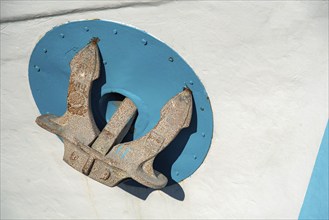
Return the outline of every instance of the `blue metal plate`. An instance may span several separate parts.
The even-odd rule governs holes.
[[[36,45],[30,59],[29,68],[29,80],[33,96],[41,114],[50,113],[62,116],[66,109],[66,102],[70,73],[69,64],[74,55],[88,43],[94,37],[100,38],[99,47],[103,64],[101,70],[101,77],[94,82],[91,99],[93,112],[97,125],[102,129],[115,110],[117,102],[128,96],[135,103],[138,109],[138,116],[135,123],[135,128],[131,135],[130,140],[136,139],[144,135],[156,125],[160,117],[160,111],[166,102],[182,90],[184,86],[188,86],[193,92],[194,109],[190,127],[183,130],[167,148],[157,156],[154,165],[155,169],[163,173],[172,180],[179,182],[188,177],[200,166],[205,158],[210,146],[213,132],[213,117],[209,99],[204,87],[196,75],[186,62],[174,51],[165,44],[143,31],[125,25],[107,21],[97,20],[89,20],[85,21],[71,22],[54,28],[46,34]]]

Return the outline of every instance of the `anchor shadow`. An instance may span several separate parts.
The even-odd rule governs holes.
[[[191,135],[197,131],[197,113],[195,105],[193,100],[193,105],[191,121],[189,127],[182,130],[172,142],[160,153],[156,157],[153,165],[154,169],[165,175],[168,179],[167,186],[160,190],[173,198],[180,201],[184,201],[185,197],[184,191],[180,184],[173,179],[171,171],[174,163],[182,153]],[[124,97],[119,95],[101,97],[101,88],[106,82],[105,66],[101,65],[99,78],[93,82],[91,93],[91,106],[95,121],[96,124],[101,131],[107,123],[105,119],[106,117],[107,103],[110,101],[122,101]],[[151,193],[157,190],[146,187],[131,179],[127,179],[118,184],[121,189],[145,201]],[[125,142],[133,140],[133,135],[134,122],[131,129],[123,140]],[[103,59],[100,53],[100,60],[103,64]]]

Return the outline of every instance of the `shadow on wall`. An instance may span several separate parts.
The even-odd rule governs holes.
[[[193,111],[191,120],[190,125],[188,128],[183,129],[173,141],[173,142],[166,147],[155,159],[154,164],[154,169],[164,174],[168,178],[168,182],[166,187],[160,190],[173,198],[183,202],[185,194],[181,186],[175,181],[172,178],[171,170],[174,163],[181,154],[191,135],[197,131],[197,113],[196,108],[193,101]],[[119,96],[109,96],[105,101],[101,99],[101,88],[106,82],[106,78],[105,69],[103,65],[101,65],[100,73],[100,77],[93,83],[93,87],[91,93],[91,102],[92,110],[96,123],[100,130],[104,128],[106,124],[106,113],[107,103],[110,101],[121,101],[125,97]],[[155,190],[144,186],[131,179],[127,179],[119,184],[118,187],[135,196],[143,200],[147,199],[148,196]],[[123,142],[132,141],[132,136],[133,130],[131,129],[128,133]],[[102,57],[100,57],[102,64],[103,62]],[[134,126],[132,124],[132,129]]]

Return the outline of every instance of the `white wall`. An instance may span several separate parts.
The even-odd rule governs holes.
[[[39,218],[221,218],[262,218],[297,218],[301,207],[320,143],[328,118],[328,1],[275,1],[271,2],[255,1],[193,1],[171,2],[160,1],[149,3],[92,1],[53,2],[1,1],[1,201],[1,218],[9,219],[16,218],[32,219]],[[204,163],[194,175],[180,183],[185,195],[183,202],[168,195],[175,193],[176,188],[153,192],[143,201],[118,187],[109,188],[82,175],[69,167],[62,161],[63,147],[58,138],[37,126],[34,121],[39,114],[30,91],[28,80],[28,64],[31,53],[38,40],[51,28],[69,21],[96,18],[126,23],[144,30],[165,42],[180,54],[196,72],[206,87],[212,103],[215,128],[211,149]]]

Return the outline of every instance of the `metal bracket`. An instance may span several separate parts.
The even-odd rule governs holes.
[[[136,140],[125,143],[120,143],[128,131],[137,113],[137,108],[129,98],[125,98],[104,129],[100,132],[94,121],[90,106],[90,91],[93,81],[99,77],[100,71],[100,65],[99,50],[97,44],[100,39],[94,38],[89,44],[76,54],[70,63],[71,73],[67,99],[67,111],[63,116],[59,117],[49,114],[39,116],[36,120],[36,123],[46,130],[58,135],[63,139],[65,151],[63,160],[75,169],[91,178],[108,186],[114,186],[124,179],[131,178],[142,184],[151,188],[158,189],[163,188],[167,183],[167,179],[164,175],[153,169],[153,162],[155,158],[178,134],[182,129],[188,127],[191,121],[192,109],[192,91],[186,88],[168,101],[161,110],[160,120],[152,130],[142,137]]]

